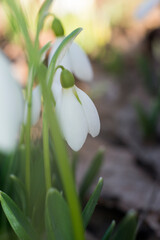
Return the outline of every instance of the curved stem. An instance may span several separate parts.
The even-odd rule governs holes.
[[[66,69],[61,65],[58,65],[55,70],[56,72],[57,70],[57,69],[61,68],[61,70],[62,70]]]
[[[47,192],[50,189],[52,184],[51,183],[51,173],[50,160],[49,145],[49,141],[48,126],[45,112],[45,108],[43,114],[43,146],[44,162],[45,174],[46,190]]]

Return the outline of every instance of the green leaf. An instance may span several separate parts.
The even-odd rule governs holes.
[[[112,233],[115,227],[115,222],[114,219],[106,231],[102,239],[103,240],[109,240]]]
[[[84,197],[87,191],[92,183],[98,172],[102,164],[102,163],[104,156],[104,149],[99,149],[91,163],[84,177],[83,178],[82,182],[80,186],[80,199],[82,200]]]
[[[50,189],[48,192],[46,200],[46,207],[45,211],[46,221],[46,226],[48,237],[49,240],[72,240],[73,238],[72,226],[71,221],[68,205],[67,204],[60,193],[55,189]]]
[[[135,211],[131,210],[118,226],[116,233],[114,235],[111,239],[112,240],[135,240],[136,236],[137,222],[137,215]]]
[[[82,30],[82,28],[78,28],[73,31],[67,36],[66,36],[57,49],[54,55],[53,56],[49,66],[47,77],[47,81],[49,85],[50,89],[51,88],[54,74],[55,74],[56,68],[58,66],[65,55],[70,46],[75,38]]]
[[[150,112],[146,112],[146,111],[141,104],[137,102],[135,105],[135,107],[137,114],[140,125],[143,131],[144,137],[148,138],[150,139],[155,137],[156,135],[157,125],[160,112],[160,105],[159,96],[155,101],[151,108],[151,110]]]
[[[136,104],[135,102],[135,107],[137,114],[139,122],[145,136],[146,137],[148,137],[150,134],[150,127],[149,116],[143,107],[137,102]]]
[[[16,192],[16,197],[17,195],[20,201],[21,207],[21,209],[24,211],[22,212],[26,212],[27,203],[26,202],[27,196],[24,184],[21,181],[21,180],[14,175],[12,175],[14,174],[10,175],[10,178],[13,184],[14,190],[15,194]]]
[[[0,192],[0,199],[3,210],[12,228],[20,240],[36,240],[38,239],[34,230],[32,227],[32,226],[28,220],[22,212],[17,206],[14,202],[8,195],[3,192]]]
[[[153,128],[155,129],[157,128],[158,120],[159,120],[160,110],[160,96],[158,96],[155,101],[153,105],[152,110],[150,116],[150,123],[152,127],[153,130]]]
[[[40,56],[42,60],[42,62],[45,57],[46,52],[48,51],[51,46],[51,42],[49,42],[45,44],[40,50]]]
[[[26,17],[21,7],[17,1],[18,0],[6,0],[5,2],[8,6],[12,13],[14,17],[16,22],[20,29],[22,33],[23,34],[27,49],[28,54],[30,59],[34,58],[34,50],[31,39],[30,38],[29,31],[28,33],[28,28],[27,24]]]
[[[82,215],[84,226],[84,228],[86,228],[88,224],[93,213],[97,203],[100,196],[100,195],[102,188],[103,184],[103,180],[104,179],[100,178],[96,187],[85,207],[85,209],[83,211]]]
[[[8,177],[10,173],[11,167],[12,164],[14,159],[13,155],[5,155],[1,153],[0,154],[0,189],[3,190],[5,189],[5,187],[8,183]]]
[[[38,17],[37,24],[37,28],[36,39],[36,43],[37,43],[39,35],[40,32],[43,26],[45,18],[48,16],[48,11],[50,6],[53,1],[54,0],[46,0],[42,5],[39,11],[38,15],[37,19]]]

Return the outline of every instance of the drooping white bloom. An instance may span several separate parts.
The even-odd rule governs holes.
[[[22,92],[20,87],[17,82],[14,79],[11,72],[11,67],[9,62],[4,55],[0,52],[0,151],[5,152],[3,153],[8,153],[12,152],[15,148],[17,144],[18,140],[18,136],[21,124],[23,120],[23,110],[24,104]]]
[[[40,85],[38,85],[33,89],[32,94],[32,103],[31,118],[31,124],[34,125],[37,123],[40,117],[41,107],[41,92]],[[28,111],[27,104],[27,100],[25,103],[24,118],[24,124],[28,123],[27,122],[27,115]]]
[[[135,17],[138,19],[142,19],[143,18],[155,7],[159,4],[160,4],[160,0],[143,0],[142,2],[138,7],[135,13]]]
[[[56,111],[59,119],[62,132],[68,144],[74,151],[78,151],[83,145],[85,141],[88,134],[89,132],[93,138],[94,137],[98,135],[100,130],[100,121],[98,113],[96,108],[92,101],[88,96],[88,95],[78,88],[74,86],[70,88],[61,88],[57,97],[56,107]]]
[[[74,74],[80,80],[90,82],[93,78],[93,72],[91,64],[88,57],[80,46],[74,42],[73,42],[68,51],[63,58],[60,63],[57,64],[62,65]],[[65,37],[58,37],[52,47],[49,57],[49,64],[51,60],[51,59],[59,45],[60,45],[64,38]]]

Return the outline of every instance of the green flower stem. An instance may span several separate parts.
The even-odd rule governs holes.
[[[77,194],[73,176],[67,153],[62,136],[60,131],[59,126],[54,109],[53,108],[52,99],[52,95],[51,90],[47,88],[46,83],[44,80],[46,76],[45,77],[44,71],[46,70],[43,65],[39,69],[39,78],[41,83],[44,101],[45,103],[48,124],[50,128],[51,134],[54,144],[55,152],[57,156],[57,163],[60,174],[64,188],[65,192],[67,198],[71,216],[73,228],[74,238],[76,240],[84,240],[84,231],[81,213],[80,205]]]
[[[45,175],[46,187],[46,191],[48,191],[51,187],[52,183],[51,185],[51,173],[50,160],[49,145],[49,141],[48,126],[45,112],[45,108],[43,111],[43,145],[44,161]]]
[[[29,198],[30,194],[30,134],[31,120],[30,115],[31,117],[31,104],[28,103],[28,114],[27,118],[26,133],[26,156],[25,171],[25,177],[26,187],[28,195]]]
[[[28,101],[27,110],[28,110],[27,115],[27,121],[25,129],[26,143],[26,154],[25,171],[25,179],[26,187],[28,195],[28,198],[30,198],[30,170],[31,172],[30,165],[31,152],[30,139],[31,122],[32,104],[32,90],[34,77],[33,74],[33,68],[32,66],[29,72],[28,86],[27,93],[27,103]]]
[[[19,141],[20,145],[24,143],[24,139],[25,127],[23,123],[22,125],[20,134],[20,138]]]
[[[70,164],[69,165],[69,160],[67,156],[67,154],[63,141],[62,136],[58,133],[60,133],[59,126],[55,115],[51,109],[49,106],[47,112],[49,113],[47,117],[48,117],[48,120],[50,127],[52,138],[54,142],[55,149],[58,161],[57,162],[57,163],[61,177],[66,195],[68,202],[70,210],[72,221],[75,239],[76,240],[83,240],[84,238],[84,233],[80,208],[80,205],[78,199],[74,182]]]

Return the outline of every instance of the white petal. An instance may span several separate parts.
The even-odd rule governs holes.
[[[57,97],[56,106],[55,111],[56,109],[56,114],[57,114],[59,121],[61,116],[61,112],[62,98],[62,91],[63,93],[62,89],[63,88],[61,88]]]
[[[37,123],[40,117],[41,107],[41,90],[39,85],[33,89],[32,94],[32,105],[31,120],[31,124],[34,125]],[[27,122],[27,113],[28,115],[27,100],[25,103],[24,118],[24,124],[28,123]]]
[[[76,86],[76,90],[83,107],[87,121],[89,130],[89,133],[94,137],[98,135],[100,131],[100,121],[98,113],[96,108],[94,104],[90,98],[89,98],[87,94],[78,88]]]
[[[135,14],[135,17],[139,19],[141,19],[145,17],[152,9],[160,3],[160,0],[144,0],[140,5],[137,10]]]
[[[66,69],[72,72],[72,68],[70,59],[69,55],[68,51],[60,63],[60,65],[64,66]]]
[[[67,50],[65,47],[64,49],[64,53],[62,54],[63,53],[59,54],[62,56],[60,57],[59,58],[59,59],[57,63],[57,65],[62,65],[66,68],[71,71],[71,66],[69,56],[67,51],[70,45],[68,47],[67,45]],[[48,61],[50,65],[50,63],[52,58],[55,52],[63,40],[65,38],[59,37],[61,38],[57,38],[57,39],[53,45],[51,52],[50,52]]]
[[[70,89],[62,89],[61,94],[56,104],[56,111],[58,115],[63,134],[68,144],[74,151],[78,151],[82,146],[84,143],[86,139],[88,131],[88,127],[87,124],[82,107],[73,93],[72,88],[68,88]]]
[[[50,64],[51,60],[57,49],[61,43],[64,38],[62,37],[60,37],[56,39],[52,46],[51,51],[48,58],[48,66]],[[61,58],[60,61],[62,60]]]
[[[75,43],[73,43],[70,48],[69,53],[71,63],[71,67],[73,72],[77,78],[83,81],[88,81],[88,82],[92,80],[93,78],[93,72],[91,64],[89,59],[85,52]]]
[[[11,74],[11,70],[9,62],[0,51],[0,151],[2,151],[8,153],[14,150],[17,144],[18,140],[18,136],[23,117],[23,105],[24,105],[22,93],[20,86],[18,84],[13,78]]]
[[[60,79],[61,69],[58,69],[55,74],[51,89],[55,100],[56,101],[58,97],[60,92],[62,89],[61,82],[60,84]]]

